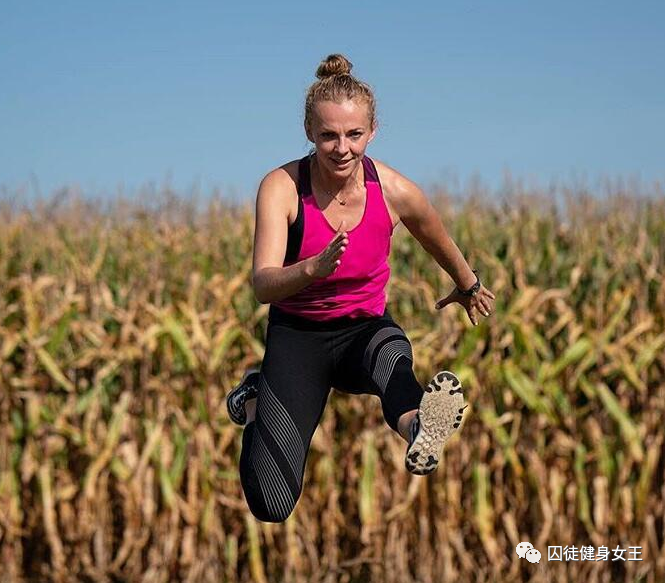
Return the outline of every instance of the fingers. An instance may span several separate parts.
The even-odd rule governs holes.
[[[325,259],[326,264],[330,267],[327,268],[333,271],[341,264],[341,256],[346,248],[341,247],[336,250],[330,252],[326,254]]]
[[[335,243],[334,247],[337,248],[349,246],[348,245],[349,240],[348,237],[345,233],[339,240],[335,241]]]
[[[441,299],[435,304],[435,308],[439,310],[452,303],[456,302],[461,304],[465,309],[471,322],[475,326],[479,324],[478,313],[486,317],[492,316],[494,309],[494,303],[495,297],[493,293],[483,287],[476,295],[470,298],[468,296],[456,295],[456,289],[446,297]]]
[[[475,310],[473,305],[470,305],[467,309],[467,314],[471,322],[474,326],[478,326],[478,318],[476,314],[476,310]]]
[[[348,234],[345,229],[346,221],[342,220],[334,238],[331,241],[328,246],[330,248],[337,248],[341,246],[348,246]]]
[[[342,220],[337,230],[335,235],[329,244],[331,245],[335,244],[344,239],[348,237],[348,235],[345,229],[346,221]]]
[[[342,220],[336,234],[324,250],[322,254],[322,258],[327,265],[328,274],[334,272],[341,263],[341,256],[347,248],[349,243],[348,234],[345,230],[346,222]]]
[[[492,300],[494,301],[496,299],[494,294],[489,290],[483,286],[481,286],[481,288],[478,293],[478,295],[482,296],[486,296]]]
[[[484,300],[479,300],[477,305],[475,306],[481,314],[482,314],[486,317],[490,316],[493,310],[491,305],[488,301]]]
[[[348,245],[349,240],[346,232],[338,232],[328,245],[326,251],[330,253],[336,253],[341,249],[345,249]]]
[[[450,304],[453,300],[454,292],[450,293],[447,297],[440,300],[435,304],[435,309],[439,310]]]
[[[487,317],[493,313],[494,309],[494,301],[495,297],[494,294],[485,288],[482,288],[479,292],[474,298],[472,305],[477,308],[480,313]]]
[[[327,251],[330,256],[335,257],[339,257],[346,249],[348,245],[348,239],[345,235],[342,238],[334,240],[328,247]]]
[[[328,245],[331,246],[338,244],[343,241],[346,240],[348,241],[348,235],[345,231],[343,232],[338,232]]]
[[[448,296],[440,300],[435,304],[435,308],[439,310],[452,303],[457,301],[466,309],[468,316],[474,326],[478,325],[479,322],[477,313],[481,313],[484,317],[489,317],[492,313],[492,307],[478,301],[472,302],[462,302],[456,297],[454,292]]]

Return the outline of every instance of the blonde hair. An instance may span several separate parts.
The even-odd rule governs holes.
[[[372,130],[376,125],[376,104],[373,92],[369,85],[357,79],[350,73],[353,65],[346,57],[340,54],[331,54],[322,61],[318,67],[316,73],[318,80],[309,87],[306,97],[304,126],[309,137],[314,105],[320,101],[331,101],[339,103],[345,100],[359,99],[367,104],[370,124]]]

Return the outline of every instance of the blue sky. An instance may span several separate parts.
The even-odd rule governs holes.
[[[343,52],[354,64],[354,73],[375,88],[381,130],[367,151],[426,187],[435,182],[464,181],[476,173],[489,185],[499,185],[505,172],[541,183],[578,176],[638,177],[647,182],[665,179],[665,3],[653,1],[519,2],[474,1],[393,3],[362,1],[268,3],[188,2],[24,2],[5,0],[0,5],[0,184],[13,191],[50,193],[61,186],[78,184],[85,193],[129,192],[145,184],[169,184],[183,192],[196,185],[203,193],[216,186],[236,197],[253,197],[260,178],[270,169],[307,152],[309,146],[302,129],[303,98],[320,60],[331,52]]]

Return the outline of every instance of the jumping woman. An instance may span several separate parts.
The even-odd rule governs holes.
[[[249,371],[226,399],[230,419],[244,427],[240,465],[241,482],[250,511],[261,521],[282,522],[291,514],[301,493],[306,459],[311,439],[323,413],[331,387],[346,393],[378,395],[387,424],[407,442],[405,465],[412,474],[427,475],[436,469],[446,440],[459,428],[465,406],[460,381],[452,372],[439,371],[423,389],[413,373],[413,352],[408,338],[386,308],[385,288],[390,274],[388,259],[392,232],[400,221],[454,281],[457,287],[435,305],[436,310],[456,301],[464,307],[474,325],[492,313],[494,296],[480,282],[445,229],[437,213],[419,187],[396,170],[364,154],[376,131],[375,98],[370,87],[350,74],[352,64],[342,55],[330,55],[321,63],[305,100],[304,132],[315,147],[310,155],[287,163],[264,176],[257,193],[252,285],[258,302],[270,304],[265,355],[260,370]]]

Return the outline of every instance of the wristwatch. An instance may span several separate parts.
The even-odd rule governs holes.
[[[477,274],[477,270],[473,270],[473,272],[476,276],[476,281],[470,288],[466,290],[462,290],[457,287],[457,291],[462,295],[467,296],[475,296],[479,290],[481,286],[481,284]]]

